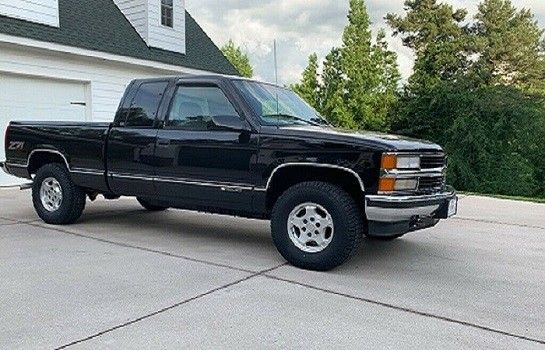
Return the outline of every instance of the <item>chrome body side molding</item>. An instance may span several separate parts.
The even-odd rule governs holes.
[[[222,191],[229,192],[236,192],[249,191],[254,190],[254,186],[249,184],[229,183],[211,182],[200,180],[196,180],[180,178],[154,177],[147,176],[143,175],[131,174],[112,173],[108,175],[115,178],[134,180],[163,182],[170,183],[174,183],[197,186],[213,187],[218,188]]]

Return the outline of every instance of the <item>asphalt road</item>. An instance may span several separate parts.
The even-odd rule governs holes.
[[[90,202],[80,222],[67,228],[44,225],[33,212],[28,192],[2,188],[0,195],[0,349],[69,348],[81,349],[168,348],[229,348],[246,349],[269,348],[437,349],[545,349],[545,205],[472,197],[461,198],[459,217],[441,223],[436,227],[388,243],[365,240],[357,256],[344,266],[328,273],[309,272],[287,266],[272,244],[267,222],[177,211],[146,213],[131,199]]]

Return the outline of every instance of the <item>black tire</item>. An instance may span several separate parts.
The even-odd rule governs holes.
[[[67,169],[63,165],[54,163],[42,166],[37,172],[33,182],[32,193],[33,205],[39,217],[45,222],[49,224],[60,225],[66,225],[75,223],[80,217],[86,205],[86,195],[82,188],[74,184]],[[43,203],[40,196],[40,192],[43,182],[49,178],[54,178],[58,183],[62,191],[62,198],[59,208],[53,211],[47,210]]]
[[[164,211],[168,209],[168,207],[161,206],[155,205],[141,198],[137,198],[137,200],[142,207],[149,211],[155,212]]]
[[[271,215],[271,227],[273,240],[279,252],[288,262],[297,267],[310,270],[325,271],[330,270],[342,264],[355,254],[362,239],[364,224],[362,215],[354,199],[340,187],[325,182],[305,182],[293,186],[283,193],[274,205]],[[316,203],[328,211],[334,222],[334,233],[329,245],[319,252],[306,252],[295,245],[288,233],[288,219],[291,213],[297,206],[307,202]]]

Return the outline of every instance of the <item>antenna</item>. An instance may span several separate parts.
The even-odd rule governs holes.
[[[275,38],[273,43],[274,61],[275,79],[276,84],[278,85],[278,69],[277,52],[277,43]]]

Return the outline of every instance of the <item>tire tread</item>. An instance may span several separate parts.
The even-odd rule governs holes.
[[[76,185],[72,180],[65,166],[55,163],[51,163],[43,166],[37,171],[33,186],[33,204],[37,213],[43,221],[49,224],[62,225],[67,225],[75,223],[80,217],[86,205],[86,195],[82,188]],[[42,206],[39,194],[41,185],[41,179],[49,176],[53,176],[60,182],[63,189],[63,202],[59,211],[53,214],[46,211]]]
[[[273,239],[281,254],[291,263],[296,266],[306,269],[325,271],[336,267],[342,264],[355,255],[361,242],[363,237],[364,225],[362,214],[354,199],[343,189],[333,184],[324,182],[314,181],[300,183],[290,188],[282,194],[275,204],[271,214],[271,228],[273,232]],[[339,252],[333,257],[316,262],[310,263],[304,260],[295,260],[285,252],[283,252],[282,241],[278,239],[279,231],[285,223],[279,222],[284,203],[288,202],[295,197],[303,197],[310,193],[327,193],[327,196],[337,205],[340,212],[344,214],[346,221],[347,231],[342,233],[347,235],[348,239],[342,251]]]

